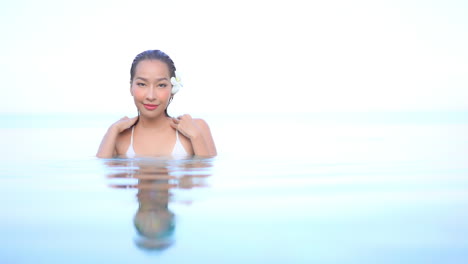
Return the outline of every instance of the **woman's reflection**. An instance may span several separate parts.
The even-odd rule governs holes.
[[[134,225],[138,233],[139,237],[135,240],[136,244],[139,248],[153,250],[161,250],[167,248],[172,245],[174,241],[175,219],[175,215],[169,208],[169,188],[157,188],[158,184],[169,187],[168,180],[155,181],[149,180],[140,180],[139,185],[153,186],[156,188],[138,188],[137,196],[139,205],[136,213],[134,217]]]
[[[188,189],[206,186],[205,180],[209,175],[208,171],[211,166],[211,160],[181,160],[177,161],[173,160],[139,159],[116,159],[112,160],[108,160],[107,165],[113,171],[108,176],[112,182],[115,178],[118,182],[109,184],[114,188],[136,188],[138,191],[136,196],[138,201],[138,209],[133,218],[133,222],[138,235],[134,242],[140,249],[154,251],[160,251],[169,248],[174,242],[174,236],[176,223],[175,218],[175,214],[169,209],[169,204],[173,196],[173,191],[178,188]]]

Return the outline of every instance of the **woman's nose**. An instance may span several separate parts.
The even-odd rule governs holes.
[[[147,88],[146,99],[151,101],[156,99],[155,92],[156,89],[152,86],[150,86],[148,90]]]

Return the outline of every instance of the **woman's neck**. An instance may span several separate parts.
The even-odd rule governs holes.
[[[141,127],[141,128],[158,130],[161,129],[166,128],[168,125],[169,117],[168,117],[164,115],[159,117],[153,118],[145,118],[144,116],[140,116],[138,121],[137,126]]]

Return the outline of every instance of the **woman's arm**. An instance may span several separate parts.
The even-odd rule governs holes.
[[[195,155],[202,156],[208,156],[212,157],[217,155],[217,151],[215,145],[210,129],[207,123],[202,119],[195,119],[194,122],[197,125],[201,132],[198,137],[195,137],[191,139],[191,140]]]
[[[191,115],[186,114],[177,118],[178,119],[173,118],[172,121],[171,126],[176,129],[180,132],[185,136],[190,139],[194,152],[196,156],[208,157],[212,157],[217,155],[217,153],[214,141],[212,137],[210,129],[207,123],[202,119],[192,119]]]
[[[116,144],[117,138],[121,132],[131,127],[137,121],[138,117],[128,118],[129,117],[124,117],[118,121],[110,126],[103,138],[99,147],[98,151],[96,155],[99,158],[111,158],[115,157],[117,153],[116,150]]]

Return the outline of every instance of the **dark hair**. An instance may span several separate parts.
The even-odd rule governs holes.
[[[131,66],[130,75],[130,81],[134,81],[133,80],[135,73],[136,68],[139,62],[145,60],[158,60],[164,62],[168,67],[170,75],[170,77],[175,77],[175,74],[176,68],[173,61],[172,60],[167,54],[159,50],[147,50],[137,55],[134,59]]]
[[[169,70],[170,76],[171,77],[175,77],[175,74],[176,68],[173,61],[167,54],[160,50],[146,50],[135,57],[132,63],[130,71],[130,82],[132,82],[135,74],[136,68],[139,62],[145,60],[158,60],[164,62],[167,66]],[[167,108],[166,107],[165,112],[166,116],[170,117],[169,116],[167,112]],[[169,100],[172,100],[172,96],[171,99]]]

